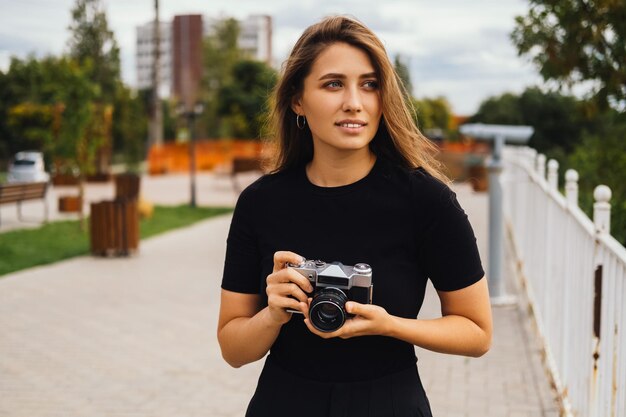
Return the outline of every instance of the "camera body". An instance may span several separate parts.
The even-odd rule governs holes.
[[[287,264],[308,279],[313,287],[312,300],[308,310],[311,323],[315,328],[323,332],[331,332],[340,328],[348,317],[352,317],[345,309],[345,303],[350,300],[363,304],[371,304],[373,291],[372,276],[372,269],[369,264],[359,263],[353,266],[347,266],[339,262],[328,263],[318,260],[305,260],[299,264]],[[294,310],[287,311],[301,313]]]

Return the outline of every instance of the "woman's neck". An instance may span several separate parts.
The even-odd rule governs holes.
[[[351,184],[358,181],[366,176],[370,172],[376,161],[376,156],[368,148],[365,152],[353,152],[341,155],[335,155],[332,157],[322,157],[316,154],[306,168],[306,173],[310,182],[318,186],[325,187],[336,187]]]

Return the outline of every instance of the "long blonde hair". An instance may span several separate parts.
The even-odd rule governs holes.
[[[288,59],[284,62],[280,79],[274,89],[270,104],[269,133],[268,138],[273,150],[268,168],[272,171],[280,171],[303,164],[311,160],[313,156],[313,141],[309,128],[299,129],[296,124],[296,116],[291,107],[294,98],[303,92],[304,80],[309,73],[315,60],[324,49],[335,43],[342,42],[363,50],[369,57],[377,73],[382,106],[382,117],[376,137],[370,142],[370,149],[378,156],[382,156],[407,169],[423,168],[437,178],[447,183],[450,182],[443,173],[440,162],[435,158],[438,148],[419,131],[412,116],[414,110],[402,83],[399,79],[381,41],[370,29],[354,18],[342,16],[330,16],[306,29],[294,46]]]

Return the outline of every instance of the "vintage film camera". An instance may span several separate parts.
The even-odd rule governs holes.
[[[350,300],[363,304],[371,304],[373,288],[372,281],[372,269],[369,264],[359,263],[353,266],[346,266],[339,262],[328,263],[318,260],[305,260],[299,264],[288,263],[287,266],[293,268],[309,280],[314,289],[312,295],[312,299],[309,309],[309,315],[312,325],[321,332],[331,332],[340,328],[344,323],[346,319],[353,316],[345,311],[345,303]],[[295,310],[287,310],[296,313],[302,313]]]

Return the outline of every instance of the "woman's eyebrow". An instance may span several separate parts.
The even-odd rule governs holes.
[[[319,79],[319,80],[332,79],[345,79],[346,75],[345,74],[335,73],[329,73],[322,75]],[[369,72],[371,73],[366,73],[359,76],[359,78],[376,78],[377,74],[374,72]]]

